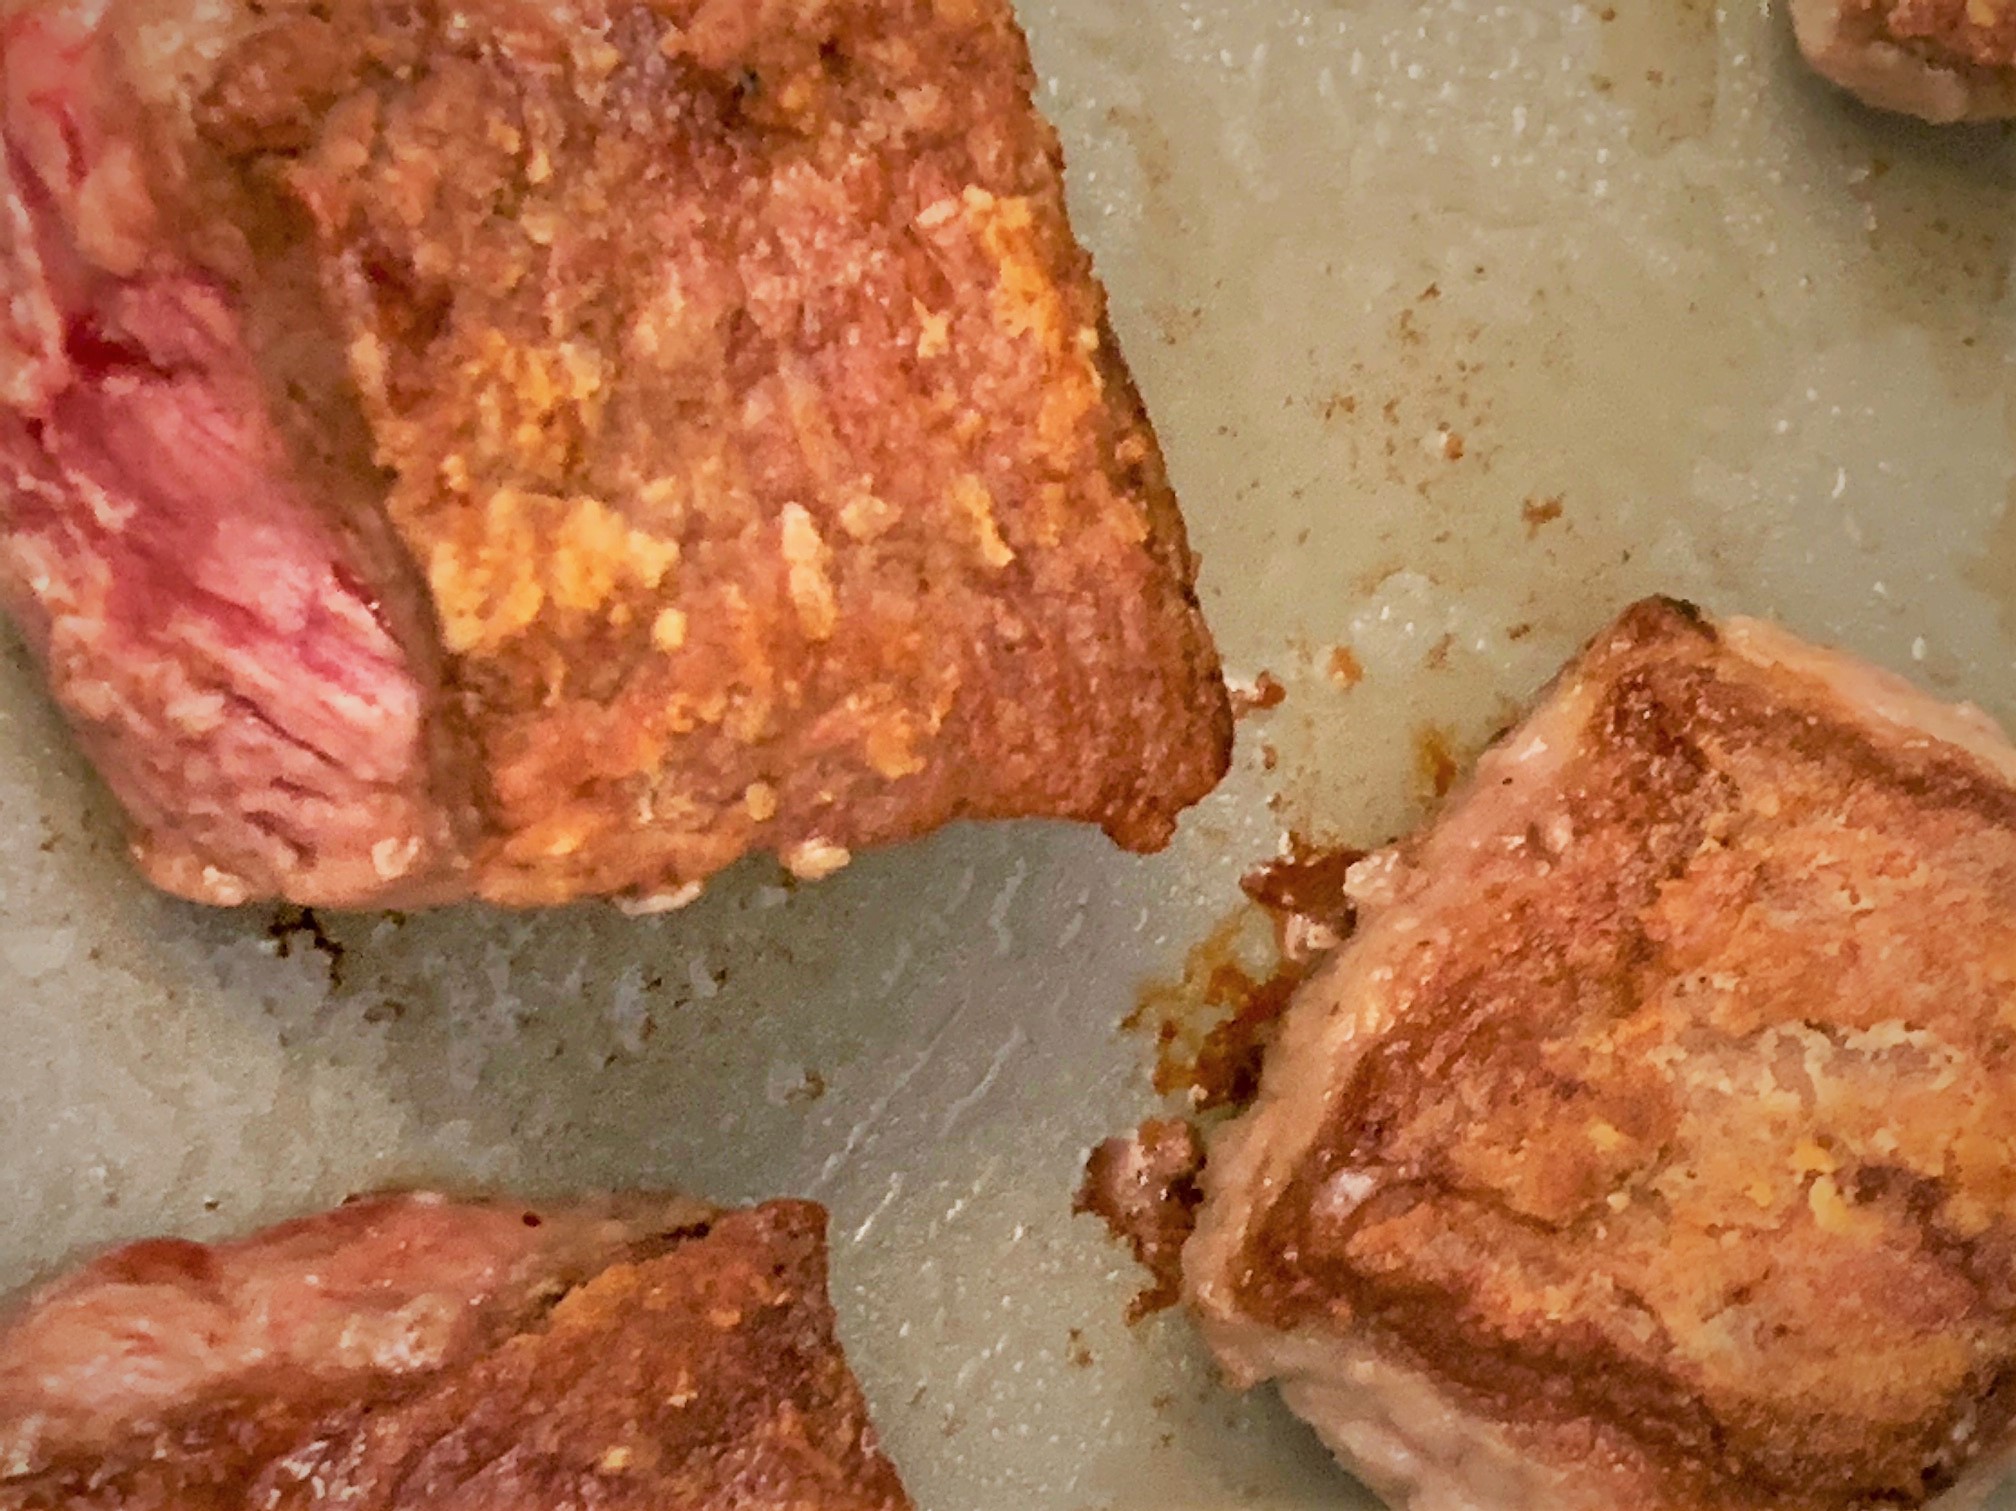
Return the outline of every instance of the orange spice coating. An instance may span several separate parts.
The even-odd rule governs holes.
[[[1153,847],[1221,771],[1227,723],[1213,656],[1188,591],[1192,567],[1153,439],[1105,327],[1101,294],[1066,222],[1055,138],[1029,108],[1027,57],[1005,4],[520,4],[491,0],[453,10],[352,4],[265,34],[216,81],[207,118],[240,154],[312,140],[273,172],[312,217],[326,286],[391,486],[389,514],[426,579],[448,651],[454,706],[488,780],[479,890],[513,904],[700,877],[755,847],[817,875],[858,846],[910,835],[958,814],[1063,814],[1097,819],[1124,844]]]
[[[1108,327],[1103,293],[1067,222],[1058,140],[1032,106],[1029,56],[1006,0],[272,0],[255,8],[115,0],[40,0],[10,20],[4,59],[25,177],[16,207],[38,234],[5,264],[34,341],[19,421],[1,432],[28,543],[133,601],[133,629],[95,637],[65,702],[134,815],[139,859],[160,884],[206,900],[409,905],[473,895],[522,906],[599,893],[670,906],[745,852],[768,851],[808,878],[957,818],[1058,817],[1096,822],[1125,847],[1155,849],[1228,764],[1231,715],[1158,446]],[[66,421],[89,403],[156,430],[179,426],[240,471],[181,447],[217,479],[125,531],[96,532],[78,453],[104,427]],[[151,660],[213,692],[223,731],[306,728],[318,784],[259,767],[176,802],[180,727],[158,709]],[[294,627],[259,590],[258,575],[320,583],[372,654]],[[226,575],[250,608],[217,631],[220,673],[168,634],[197,587]],[[132,671],[134,709],[101,709],[90,688]],[[15,582],[31,628],[75,613]],[[350,745],[377,739],[382,759],[354,780]],[[102,558],[138,545],[158,583]],[[346,781],[396,817],[371,829]],[[290,664],[272,678],[243,645]],[[254,530],[250,496],[281,524]]]

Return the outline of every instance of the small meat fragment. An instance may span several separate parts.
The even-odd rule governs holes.
[[[693,1511],[730,1505],[756,1511],[905,1511],[910,1503],[884,1457],[837,1342],[826,1293],[824,1213],[807,1203],[781,1202],[729,1214],[674,1197],[551,1206],[458,1202],[425,1195],[372,1198],[221,1246],[158,1239],[114,1251],[33,1297],[0,1331],[0,1507],[8,1511],[310,1511],[333,1504],[365,1511],[543,1511],[568,1505],[610,1511]]]
[[[1895,677],[1752,620],[1713,623],[1681,604],[1649,600],[1604,632],[1490,753],[1426,831],[1351,868],[1358,929],[1296,997],[1266,1064],[1258,1103],[1211,1144],[1197,1229],[1184,1254],[1186,1295],[1233,1383],[1277,1380],[1286,1402],[1392,1505],[1423,1511],[1839,1511],[1977,1505],[2016,1439],[2016,751],[1979,711],[1937,703]]]
[[[1060,817],[1097,823],[1125,847],[1157,849],[1228,764],[1231,717],[1159,448],[1106,320],[1104,295],[1067,222],[1058,140],[1031,105],[1032,67],[1007,0],[269,0],[32,0],[0,10],[0,589],[87,753],[131,818],[135,856],[157,885],[204,902],[414,906],[472,896],[523,907],[612,894],[648,911],[673,906],[747,852],[773,853],[807,879],[958,818]]]
[[[1160,1118],[1145,1121],[1133,1134],[1113,1137],[1099,1144],[1088,1158],[1084,1180],[1073,1204],[1073,1213],[1098,1215],[1114,1237],[1129,1244],[1138,1263],[1149,1271],[1153,1281],[1129,1306],[1128,1319],[1131,1323],[1175,1304],[1181,1293],[1181,1251],[1191,1232],[1199,1196],[1197,1178],[1203,1164],[1203,1148],[1193,1125],[1181,1119]]]
[[[1819,73],[1868,104],[1940,124],[2016,117],[2016,4],[2009,0],[1791,0],[1790,9],[1800,49]]]
[[[1333,948],[1351,933],[1356,912],[1349,891],[1349,874],[1366,853],[1349,847],[1316,844],[1298,835],[1290,835],[1281,855],[1246,872],[1241,879],[1241,891],[1274,918],[1282,957],[1298,964]]]
[[[1231,691],[1231,705],[1236,718],[1243,718],[1249,714],[1270,712],[1286,701],[1287,687],[1270,671],[1262,669],[1255,677],[1250,687],[1236,688]]]

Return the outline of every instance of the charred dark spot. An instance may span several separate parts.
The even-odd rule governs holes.
[[[266,931],[267,937],[272,940],[281,959],[290,959],[297,949],[309,949],[324,957],[328,981],[332,991],[344,985],[345,947],[326,932],[314,909],[289,905],[279,905]],[[393,1006],[393,1016],[404,1009]]]
[[[121,369],[146,368],[154,365],[149,353],[139,343],[108,331],[92,319],[70,319],[64,333],[65,353],[72,365],[89,374],[100,375]]]

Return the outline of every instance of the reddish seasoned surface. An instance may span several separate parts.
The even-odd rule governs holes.
[[[1492,754],[1438,825],[1352,877],[1368,916],[1334,964],[1297,997],[1255,1110],[1212,1157],[1192,1283],[1237,1368],[1264,1374],[1290,1335],[1372,1347],[1547,1463],[1596,1488],[1613,1472],[1635,1506],[1798,1510],[1920,1504],[2009,1443],[2016,1364],[2016,1126],[2016,752],[1983,725],[1868,669],[1748,623],[1718,629],[1674,605],[1650,603],[1627,614]]]
[[[1006,0],[740,0],[270,4],[205,40],[201,7],[42,0],[7,29],[0,273],[17,367],[0,399],[0,558],[17,612],[46,647],[56,691],[139,828],[144,862],[163,885],[217,902],[277,893],[305,903],[434,900],[467,892],[520,905],[598,892],[671,899],[749,850],[773,851],[804,876],[958,817],[1066,816],[1100,823],[1123,845],[1154,848],[1225,769],[1231,718],[1155,441],[1105,324],[1103,296],[1066,222],[1055,138],[1029,105],[1030,66]]]
[[[796,1511],[893,1511],[908,1504],[875,1439],[837,1343],[825,1294],[823,1213],[802,1202],[725,1215],[674,1197],[542,1208],[400,1197],[371,1199],[218,1248],[165,1240],[120,1249],[39,1295],[0,1334],[0,1507],[251,1508],[547,1508],[789,1507]]]

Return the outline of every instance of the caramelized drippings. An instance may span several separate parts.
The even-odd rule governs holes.
[[[1201,1140],[1190,1122],[1172,1117],[1147,1119],[1135,1132],[1105,1140],[1088,1157],[1084,1179],[1073,1203],[1073,1213],[1098,1215],[1115,1238],[1128,1243],[1137,1261],[1150,1272],[1151,1282],[1130,1302],[1127,1315],[1130,1324],[1171,1306],[1180,1298],[1182,1246],[1190,1235],[1201,1194],[1197,1179],[1205,1161]]]

